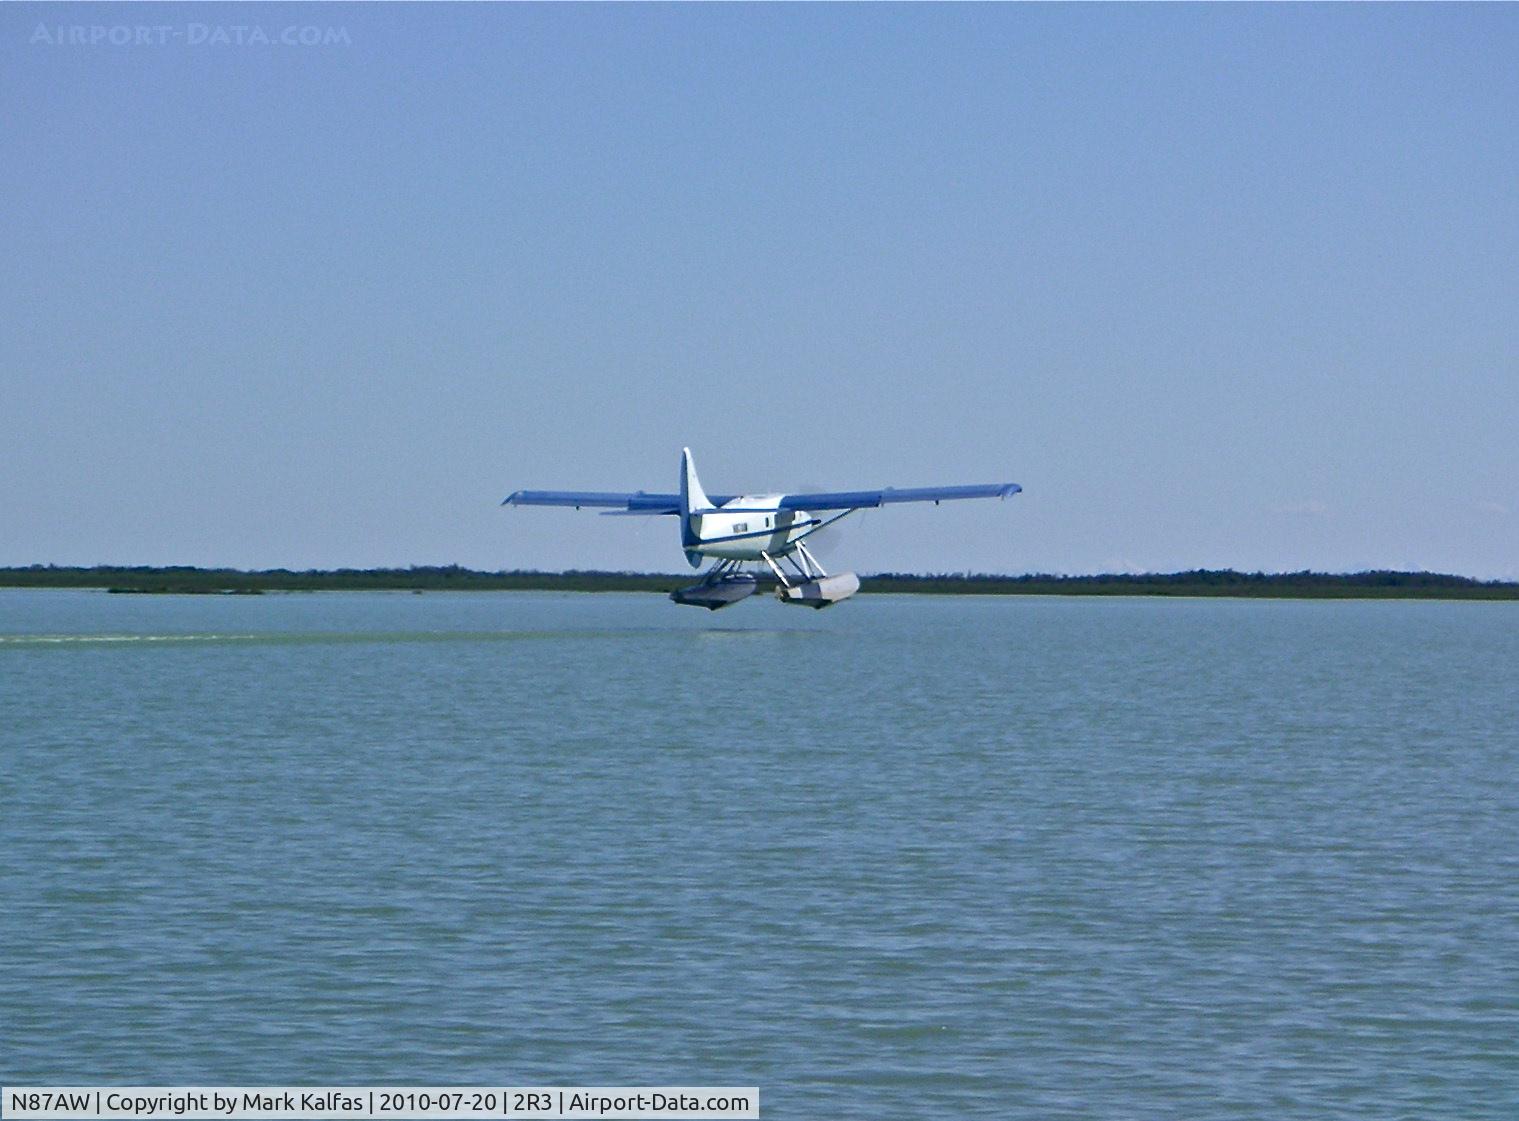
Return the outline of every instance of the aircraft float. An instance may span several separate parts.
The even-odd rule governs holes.
[[[776,595],[782,602],[819,609],[851,597],[861,585],[855,572],[828,575],[805,543],[814,533],[859,510],[900,503],[1007,497],[1022,491],[1018,484],[1005,483],[790,494],[707,495],[700,484],[689,447],[682,454],[679,493],[547,491],[518,490],[503,500],[502,505],[606,508],[605,515],[678,517],[682,548],[691,567],[699,569],[707,557],[717,560],[697,584],[671,592],[672,601],[718,611],[757,592],[757,576],[742,569],[745,564],[766,565],[777,579]]]

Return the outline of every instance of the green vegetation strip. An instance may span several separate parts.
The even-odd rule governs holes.
[[[452,591],[514,590],[665,593],[696,581],[695,575],[578,571],[555,573],[524,571],[483,572],[452,565],[383,569],[290,570],[278,569],[252,571],[187,567],[68,567],[35,565],[0,569],[0,587],[101,588],[120,593],[196,594],[242,594],[335,590]],[[1198,570],[1168,574],[1063,576],[1043,574],[1016,576],[972,574],[946,575],[878,574],[862,579],[862,593],[1169,596],[1323,598],[1519,599],[1519,583],[1475,580],[1468,577],[1422,572],[1371,571],[1347,574],[1314,573],[1243,573],[1231,570]],[[762,578],[761,589],[773,586],[773,579]]]

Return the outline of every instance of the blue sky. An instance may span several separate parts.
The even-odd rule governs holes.
[[[865,571],[1051,571],[1414,567],[1519,578],[1519,6],[38,6],[0,6],[0,563],[178,563],[292,567],[456,562],[478,567],[681,568],[671,521],[496,507],[514,488],[674,489],[679,447],[690,444],[711,491],[1017,480],[1026,492],[1010,501],[869,512],[838,545],[833,562]],[[195,27],[337,28],[348,41],[326,47],[196,42]],[[131,46],[58,42],[58,26],[165,27],[164,41]]]

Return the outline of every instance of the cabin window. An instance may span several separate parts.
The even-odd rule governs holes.
[[[734,526],[734,533],[743,533],[747,532],[748,527],[746,522],[742,523],[736,523]]]
[[[768,517],[766,517],[765,522],[765,528],[771,528],[771,519]]]

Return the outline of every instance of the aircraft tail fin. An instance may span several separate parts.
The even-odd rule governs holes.
[[[689,447],[683,448],[681,462],[680,497],[680,508],[682,543],[689,563],[694,567],[699,567],[702,558],[690,548],[700,540],[693,516],[714,508],[700,484]]]
[[[699,481],[690,448],[683,448],[682,453],[681,503],[683,511],[697,512],[714,508],[704,491]]]

